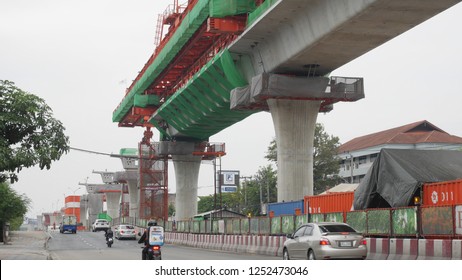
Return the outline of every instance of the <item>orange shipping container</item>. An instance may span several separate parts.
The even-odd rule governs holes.
[[[74,215],[78,217],[80,216],[80,208],[66,208],[64,214],[67,215]]]
[[[451,205],[462,204],[462,178],[457,180],[440,182],[434,183],[430,183],[424,184],[423,189],[423,205],[432,206],[434,205],[437,206]]]
[[[72,195],[74,196],[69,196],[65,197],[65,203],[78,202],[80,203],[80,196]]]
[[[65,211],[65,215],[72,215],[76,216],[78,224],[80,221],[80,208],[66,208]]]
[[[322,195],[312,196],[304,196],[305,213],[315,214],[318,213],[348,212],[352,209],[354,197],[354,192],[340,192],[336,193],[331,193]]]

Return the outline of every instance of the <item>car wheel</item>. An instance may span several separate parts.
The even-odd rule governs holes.
[[[287,249],[285,248],[284,247],[283,254],[283,260],[290,260],[289,254]]]
[[[310,249],[308,252],[307,259],[310,260],[316,260],[316,257],[314,251]]]

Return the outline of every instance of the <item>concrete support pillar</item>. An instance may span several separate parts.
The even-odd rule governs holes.
[[[128,188],[129,196],[129,216],[133,218],[139,218],[139,199],[140,193],[138,185],[139,177],[139,172],[137,168],[126,168],[125,171],[116,172],[113,177],[113,179],[115,182],[127,184]]]
[[[185,155],[174,155],[172,158],[174,164],[176,183],[176,199],[175,203],[176,213],[175,220],[181,220],[188,219],[197,214],[197,204],[198,182],[199,171],[201,162],[201,156]]]
[[[138,218],[139,216],[139,198],[140,194],[138,186],[138,180],[127,180],[128,189],[129,195],[129,217],[134,217]]]
[[[119,216],[120,200],[121,196],[121,192],[109,192],[107,193],[106,193],[107,213],[111,218],[118,218]]]
[[[80,205],[80,224],[81,222],[83,226],[87,226],[88,224],[87,218],[88,208],[88,195],[90,194],[85,194],[81,196]]]
[[[278,174],[277,182],[278,192],[278,202],[304,199],[302,198],[306,195],[313,195],[313,144],[316,121],[320,106],[321,101],[297,100],[269,99],[268,103],[272,117],[275,130],[277,146]]]
[[[87,198],[88,198],[88,211],[87,224],[88,228],[91,228],[91,226],[97,218],[98,214],[103,212],[103,194],[100,193],[96,194],[90,193],[92,194],[88,194]]]

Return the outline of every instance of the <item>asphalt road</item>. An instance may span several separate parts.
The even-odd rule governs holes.
[[[107,247],[104,235],[104,232],[79,232],[76,234],[67,233],[63,234],[53,232],[48,243],[48,250],[52,259],[57,260],[141,260],[141,245],[137,243],[137,240],[122,240],[114,239],[114,243],[111,248]],[[278,257],[267,256],[261,255],[241,254],[226,252],[201,249],[170,244],[165,244],[162,248],[162,259],[165,260],[276,260],[281,259]]]

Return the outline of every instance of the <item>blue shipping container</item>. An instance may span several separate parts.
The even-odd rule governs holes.
[[[299,209],[303,215],[305,212],[304,203],[303,199],[298,201],[271,203],[268,204],[268,214],[269,216],[272,210],[273,212],[275,217],[283,215],[295,215],[297,209]]]

